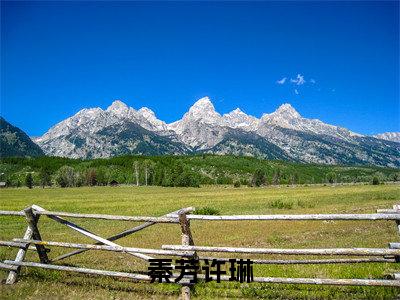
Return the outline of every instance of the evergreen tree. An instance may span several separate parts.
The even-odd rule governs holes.
[[[30,189],[32,189],[33,185],[33,178],[31,173],[28,173],[26,176],[25,181],[25,185]]]
[[[43,189],[46,186],[51,186],[51,175],[48,167],[42,167],[40,173],[40,182]]]

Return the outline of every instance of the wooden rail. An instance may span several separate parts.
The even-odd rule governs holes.
[[[377,220],[400,220],[400,213],[396,214],[386,214],[377,213],[373,214],[321,214],[299,215],[239,215],[231,216],[223,215],[219,216],[209,215],[189,215],[188,218],[190,220],[219,221],[260,221],[271,221],[284,220],[289,221],[312,220],[361,220],[359,221],[368,220],[374,221]]]
[[[387,248],[350,248],[294,249],[258,248],[201,246],[195,245],[190,227],[190,221],[319,221],[327,220],[350,221],[379,221],[384,220],[396,222],[396,226],[400,231],[400,206],[396,205],[391,209],[379,209],[377,213],[365,214],[320,214],[298,215],[238,215],[228,216],[192,215],[194,208],[190,207],[181,209],[159,217],[149,216],[132,216],[77,213],[49,211],[35,204],[21,211],[0,211],[0,216],[24,217],[28,225],[23,238],[15,238],[11,241],[0,241],[0,246],[19,248],[18,253],[14,260],[6,260],[0,263],[0,269],[5,269],[9,271],[6,283],[11,284],[15,282],[21,267],[30,267],[98,275],[126,278],[136,281],[147,281],[151,279],[148,275],[59,265],[53,263],[86,251],[108,251],[127,254],[146,261],[152,258],[150,255],[173,256],[189,258],[210,259],[216,259],[227,262],[230,258],[208,257],[199,256],[198,252],[215,253],[240,253],[264,255],[365,256],[361,258],[309,259],[255,259],[251,261],[255,264],[328,264],[351,263],[400,263],[400,243],[396,242],[389,243]],[[181,245],[162,245],[161,249],[151,249],[122,246],[114,242],[119,239],[125,237],[157,223],[179,224],[181,229]],[[388,279],[342,279],[254,277],[254,282],[269,283],[331,285],[378,286],[400,287],[400,273],[395,273],[392,280]],[[94,244],[75,243],[52,241],[43,241],[38,226],[40,216],[45,216],[95,241]],[[106,238],[100,236],[62,217],[137,222],[146,222]],[[52,259],[48,257],[49,249],[45,247],[54,247],[71,248],[75,250]],[[181,295],[182,299],[190,299],[190,293],[191,285],[186,275],[180,283],[182,287]],[[27,250],[33,250],[37,252],[40,262],[30,262],[24,261]],[[221,281],[230,281],[228,276],[221,276]],[[198,274],[198,279],[204,279],[204,275]],[[174,273],[172,279],[178,276]]]
[[[236,253],[259,254],[269,254],[292,255],[335,255],[358,256],[382,256],[391,255],[393,256],[400,255],[400,249],[369,248],[339,248],[317,249],[284,249],[262,248],[250,248],[228,247],[218,247],[196,246],[167,245],[162,245],[162,249],[168,250],[183,251],[213,252]]]
[[[117,246],[98,245],[92,244],[72,243],[62,242],[48,241],[34,240],[14,239],[16,243],[13,245],[9,242],[0,241],[0,244],[5,243],[9,243],[13,247],[20,247],[25,244],[31,244],[45,246],[54,246],[66,248],[70,248],[92,250],[100,250],[107,251],[128,253],[132,252],[145,254],[149,254],[169,256],[178,256],[189,257],[193,256],[194,251],[173,251],[154,249],[140,248]]]
[[[218,221],[267,221],[288,220],[286,221],[315,220],[319,221],[328,220],[361,220],[359,221],[369,220],[373,221],[378,220],[389,220],[400,221],[400,211],[390,213],[358,214],[323,214],[289,215],[221,215],[217,216],[213,215],[187,215],[187,220]],[[178,214],[169,214],[169,216],[161,217],[139,216],[107,215],[109,214],[87,214],[77,213],[61,212],[42,210],[37,210],[35,214],[41,215],[76,218],[82,218],[106,220],[113,220],[138,222],[169,223],[179,223]],[[0,215],[20,216],[25,217],[24,212],[16,211],[0,211]],[[33,204],[32,208],[39,207]]]
[[[359,286],[377,286],[400,287],[400,280],[367,279],[325,279],[303,278],[261,277],[254,277],[252,282],[269,283],[296,284],[325,285],[338,285],[342,286],[346,285]],[[122,272],[109,271],[75,267],[46,264],[31,262],[17,262],[6,259],[5,263],[11,265],[17,266],[36,267],[40,268],[64,271],[75,272],[94,275],[103,275],[107,276],[132,279],[136,281],[149,281],[152,279],[147,275]],[[222,276],[219,278],[223,281],[230,281],[228,276]],[[198,279],[205,279],[205,275],[198,274]],[[178,274],[173,274],[170,278],[176,278]],[[187,280],[184,280],[184,284],[187,285]]]

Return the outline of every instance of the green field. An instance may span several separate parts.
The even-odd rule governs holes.
[[[140,215],[159,216],[183,207],[212,207],[219,210],[221,214],[342,213],[371,213],[380,208],[389,208],[400,200],[400,186],[392,184],[382,185],[331,186],[240,188],[217,186],[207,186],[199,188],[134,187],[130,186],[112,187],[53,188],[17,189],[0,189],[0,210],[20,210],[32,204],[37,204],[49,210],[127,215]],[[387,243],[399,241],[399,236],[393,221],[318,221],[210,222],[192,221],[192,230],[196,245],[292,248],[375,247],[387,247]],[[45,270],[23,268],[18,282],[12,286],[0,285],[0,298],[5,299],[159,299],[177,299],[180,287],[174,284],[159,284],[137,283],[124,280]],[[323,298],[348,299],[393,299],[400,295],[400,289],[380,287],[341,287],[300,285],[217,283],[199,283],[192,291],[193,297],[199,299],[230,298],[247,298],[294,299],[298,298],[319,299]],[[400,271],[400,266],[388,263],[371,263],[367,264],[317,265],[270,265],[256,266],[254,276],[336,278],[385,278],[390,274]],[[146,271],[146,264],[128,255],[97,251],[89,252],[66,259],[63,263],[70,265],[129,272]],[[136,247],[159,248],[164,244],[180,244],[180,227],[175,224],[159,224],[117,241],[122,245]],[[40,228],[44,240],[92,243],[92,241],[43,216],[40,221]],[[128,222],[75,219],[76,223],[104,237],[134,226],[139,223]],[[5,240],[23,236],[26,225],[20,217],[0,217],[1,226],[0,239]],[[16,250],[1,248],[0,260],[14,258]],[[51,248],[50,257],[54,257],[69,250],[58,248]],[[36,253],[30,250],[27,259],[37,261]],[[279,258],[283,256],[266,256],[262,258]],[[6,278],[6,272],[0,271],[2,278]],[[241,256],[245,258],[257,258],[248,256]]]

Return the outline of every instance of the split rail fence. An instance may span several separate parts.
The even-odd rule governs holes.
[[[386,220],[395,222],[400,233],[400,205],[396,205],[391,209],[382,209],[370,214],[319,214],[297,215],[230,215],[216,216],[191,214],[195,209],[190,207],[178,210],[160,217],[107,215],[101,214],[88,214],[48,211],[38,205],[33,205],[21,211],[0,211],[0,216],[13,216],[25,218],[28,224],[26,231],[22,239],[17,238],[10,241],[0,241],[0,246],[20,248],[14,260],[6,260],[0,263],[0,268],[10,270],[5,284],[12,284],[16,282],[21,267],[30,267],[97,275],[126,278],[136,281],[150,281],[151,277],[145,274],[111,271],[67,266],[55,263],[72,256],[91,250],[122,252],[145,261],[149,261],[153,255],[162,256],[173,256],[191,258],[229,260],[228,258],[198,256],[198,252],[213,253],[245,253],[251,255],[277,254],[286,255],[337,256],[350,256],[349,258],[309,259],[256,259],[252,260],[254,264],[324,264],[357,263],[400,263],[400,243],[389,243],[388,248],[342,248],[306,249],[247,248],[195,246],[190,227],[190,221],[242,221],[246,220],[263,221],[270,221],[285,220],[289,221],[308,220],[360,220],[369,221]],[[119,246],[115,241],[158,223],[179,224],[181,229],[181,245],[163,245],[161,249],[151,249]],[[254,277],[253,282],[292,284],[332,285],[379,286],[400,287],[400,273],[396,273],[389,279],[342,279],[310,278]],[[96,244],[71,243],[42,240],[38,225],[40,216],[45,216],[81,234],[94,240]],[[76,218],[123,221],[146,222],[132,228],[106,238],[102,237],[64,218]],[[51,259],[48,255],[48,247],[54,247],[73,248],[73,251]],[[190,299],[190,281],[185,277],[182,283],[181,295],[182,299]],[[26,250],[33,250],[37,251],[40,262],[25,261]],[[221,281],[229,281],[229,276],[221,276]],[[198,279],[205,278],[199,273]]]

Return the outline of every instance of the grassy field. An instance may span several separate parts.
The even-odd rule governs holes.
[[[127,186],[60,189],[0,189],[0,210],[18,210],[35,203],[49,210],[128,215],[161,215],[187,206],[216,208],[223,214],[338,213],[371,213],[380,208],[389,208],[400,200],[400,185],[360,186],[349,186],[269,187],[265,188],[236,188],[219,186],[195,188],[132,187]],[[206,222],[192,221],[192,229],[196,245],[242,246],[287,248],[338,247],[387,247],[387,242],[400,241],[394,222],[382,221],[367,222],[355,221],[245,222]],[[140,299],[149,298],[158,299],[176,299],[179,294],[179,286],[172,284],[133,283],[123,280],[44,270],[24,268],[17,284],[12,286],[0,285],[0,299]],[[198,284],[193,291],[194,298],[203,299],[228,298],[313,299],[331,298],[340,299],[394,299],[400,294],[400,289],[379,287],[338,287],[299,285],[216,283]],[[371,263],[367,264],[317,265],[293,265],[289,266],[271,265],[255,266],[254,276],[346,278],[384,278],[389,274],[400,271],[400,265]],[[146,271],[146,265],[130,256],[99,251],[86,253],[66,259],[64,264],[130,272]],[[180,244],[179,225],[169,224],[158,224],[118,241],[121,245],[158,248],[163,244]],[[42,216],[40,223],[43,239],[48,240],[92,243],[92,241]],[[76,223],[102,236],[107,236],[131,227],[137,223],[75,219]],[[1,227],[0,240],[6,240],[23,236],[26,225],[23,220],[15,217],[1,217],[0,222]],[[0,260],[13,258],[17,250],[2,248],[0,252]],[[54,257],[69,250],[53,247],[49,257]],[[36,261],[35,253],[29,250],[28,259]],[[280,256],[264,256],[264,258],[277,258]],[[1,272],[2,279],[7,275]]]

